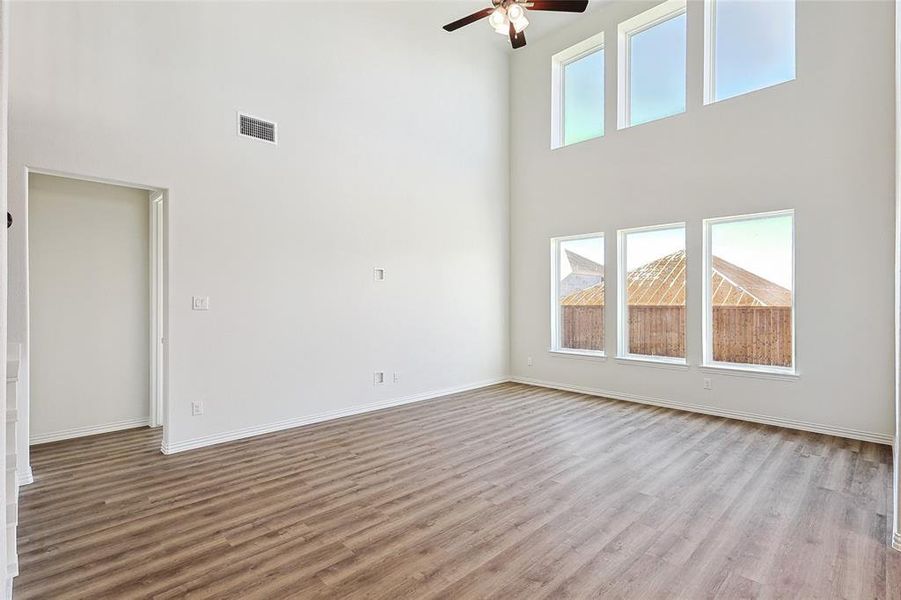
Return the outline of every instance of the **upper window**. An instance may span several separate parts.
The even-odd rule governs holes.
[[[618,87],[619,97],[619,109],[618,120],[620,129],[684,112],[686,107],[686,0],[668,0],[661,4],[622,23],[618,26],[619,50]]]
[[[552,59],[552,84],[553,90],[552,109],[554,113],[552,120],[552,147],[555,148],[599,137],[604,135],[605,102],[604,94],[605,58],[603,32],[554,55]]]
[[[621,357],[649,358],[669,362],[685,363],[686,275],[685,224],[676,224],[619,231],[619,343],[618,352]]]
[[[705,63],[705,103],[715,102],[795,79],[795,0],[707,0],[706,8]]]
[[[794,281],[793,214],[791,210],[758,215],[705,220],[705,338],[704,361],[708,365],[723,364],[730,366],[771,371],[794,371]]]
[[[576,352],[590,354],[604,354],[604,329],[605,300],[604,269],[605,253],[603,234],[552,239],[553,280],[552,285],[552,350]]]

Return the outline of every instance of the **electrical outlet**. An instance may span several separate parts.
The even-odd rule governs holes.
[[[380,282],[386,280],[386,271],[384,268],[380,268],[376,267],[378,268],[374,268],[373,273],[374,281]]]
[[[703,386],[705,390],[712,390],[712,382],[710,378],[704,378],[703,382]]]
[[[192,416],[199,416],[203,415],[204,409],[202,401],[192,401],[191,406],[192,412]]]
[[[193,296],[192,299],[192,309],[196,311],[209,311],[209,297],[203,297]]]
[[[531,367],[532,365],[533,367],[533,359],[530,355],[528,358],[527,356],[527,366]]]
[[[395,372],[393,374],[393,381],[395,384],[399,382],[400,381],[400,377],[399,373]]]
[[[384,372],[374,372],[373,377],[373,381],[374,385],[379,385],[384,383],[385,381],[385,376]]]

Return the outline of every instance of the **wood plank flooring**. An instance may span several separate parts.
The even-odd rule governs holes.
[[[889,549],[891,453],[889,447],[516,384],[504,384],[449,397],[168,456],[159,454],[159,432],[141,429],[37,446],[31,451],[36,482],[22,489],[19,532],[20,574],[15,581],[15,599],[119,598],[233,598],[270,600],[288,598],[539,598],[899,598],[900,554]]]

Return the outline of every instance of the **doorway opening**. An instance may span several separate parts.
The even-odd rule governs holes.
[[[27,169],[28,329],[26,340],[28,390],[19,413],[22,467],[30,467],[27,448],[31,445],[144,426],[163,427],[165,436],[167,385],[167,355],[165,347],[167,326],[168,194],[166,189],[35,169]]]

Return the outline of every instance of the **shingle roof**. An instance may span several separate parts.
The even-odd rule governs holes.
[[[712,280],[713,305],[718,306],[791,306],[791,291],[718,257],[714,256],[712,260],[713,275]],[[641,266],[628,273],[628,296],[630,305],[663,306],[685,304],[685,251],[679,251]],[[570,294],[561,300],[561,305],[580,306],[604,306],[604,281],[598,284]]]

